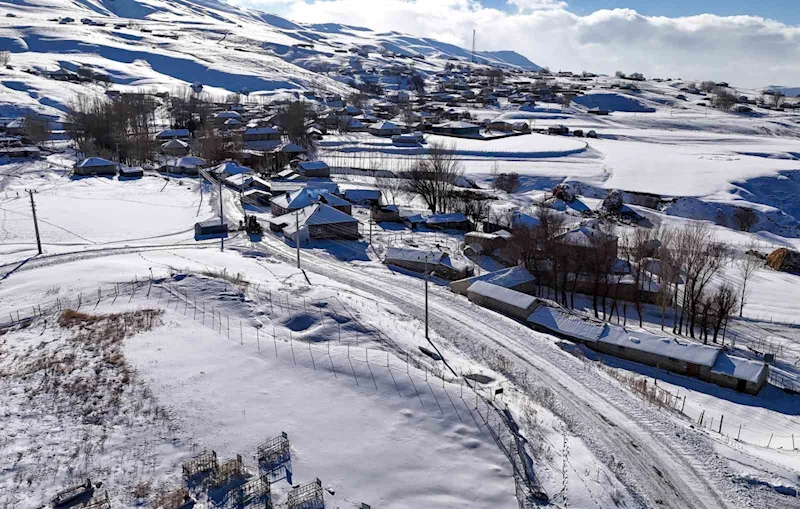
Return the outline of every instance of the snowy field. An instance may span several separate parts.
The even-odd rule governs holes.
[[[400,224],[369,225],[369,209],[355,206],[361,240],[319,242],[302,251],[299,271],[294,247],[269,230],[259,239],[232,232],[220,253],[220,241],[194,241],[194,223],[223,215],[233,226],[245,218],[239,194],[188,178],[167,177],[148,171],[142,179],[71,178],[72,149],[32,162],[0,164],[0,466],[0,507],[39,508],[64,486],[91,478],[102,480],[115,508],[151,507],[155,495],[181,487],[181,464],[203,449],[214,449],[222,460],[241,454],[250,473],[256,473],[255,447],[285,431],[291,442],[290,472],[271,486],[276,507],[284,507],[291,486],[320,478],[328,507],[446,508],[455,507],[518,507],[517,496],[533,489],[547,495],[551,507],[710,509],[798,508],[800,486],[800,397],[767,385],[756,397],[590,352],[474,304],[449,290],[446,281],[431,277],[428,296],[421,276],[384,265],[381,258],[392,247],[441,250],[458,266],[481,272],[501,267],[487,256],[470,259],[463,254],[463,233],[409,230]],[[568,106],[544,103],[520,108],[503,99],[495,107],[467,108],[474,122],[497,119],[528,122],[534,130],[556,126],[597,131],[599,139],[533,133],[488,141],[426,135],[426,142],[450,145],[468,178],[493,195],[492,213],[530,209],[560,183],[571,182],[582,196],[573,205],[558,204],[573,226],[598,209],[611,188],[649,205],[629,205],[654,226],[679,226],[702,220],[739,257],[752,242],[763,255],[780,246],[800,248],[800,114],[757,109],[749,116],[708,110],[701,95],[679,99],[681,83],[641,83],[641,91],[621,90],[616,79],[599,77]],[[19,17],[0,17],[0,48],[11,51],[11,68],[0,68],[0,114],[18,115],[33,111],[59,120],[77,95],[103,96],[103,85],[50,80],[45,72],[87,66],[109,75],[115,90],[181,91],[197,80],[217,98],[246,89],[245,102],[301,97],[303,91],[346,95],[354,91],[341,68],[357,64],[381,71],[399,61],[375,50],[357,59],[346,50],[356,45],[427,54],[412,64],[431,81],[452,57],[468,58],[470,52],[431,40],[337,25],[306,25],[214,2],[19,0],[5,6]],[[778,354],[775,370],[800,381],[800,277],[761,268],[751,278],[742,320],[733,320],[726,344],[741,356],[767,350]],[[402,172],[426,151],[396,146],[387,138],[351,133],[326,135],[319,143],[320,155],[335,167]],[[680,412],[665,409],[637,393],[631,380],[647,380],[685,402]],[[344,172],[332,176],[342,189],[378,186],[374,177]],[[521,175],[517,192],[489,191],[497,170]],[[731,220],[737,207],[753,208],[757,220],[750,232],[734,230]],[[34,190],[43,254],[37,256],[28,190]],[[645,306],[644,329],[660,332],[660,310]],[[107,25],[59,24],[53,16],[100,18]],[[421,199],[402,196],[397,201],[407,212],[424,213]],[[741,281],[731,261],[714,284]],[[267,227],[269,210],[248,209]],[[639,321],[631,305],[626,313],[629,328]],[[126,27],[115,27],[119,15],[136,19]],[[608,109],[608,117],[589,114],[590,108]],[[68,306],[87,315],[60,314]],[[592,302],[579,298],[578,308],[588,310]]]

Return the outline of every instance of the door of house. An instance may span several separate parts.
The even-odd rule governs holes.
[[[740,392],[744,392],[746,389],[746,380],[740,380],[742,379],[738,380],[736,390]]]

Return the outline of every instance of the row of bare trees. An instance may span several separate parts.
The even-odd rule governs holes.
[[[578,249],[563,242],[561,235],[565,231],[564,217],[542,203],[534,211],[538,224],[536,228],[517,229],[508,249],[508,256],[517,260],[538,279],[540,296],[554,299],[565,306],[575,308],[575,292],[584,293],[591,297],[595,317],[610,321],[616,313],[618,322],[627,323],[627,307],[632,304],[642,327],[647,303],[658,304],[661,314],[661,328],[665,328],[667,312],[671,309],[674,333],[716,342],[731,315],[741,311],[747,292],[747,282],[760,265],[760,260],[751,254],[739,259],[734,264],[745,284],[739,289],[727,282],[716,283],[721,270],[732,261],[732,252],[723,244],[716,242],[707,223],[692,223],[680,228],[634,228],[623,236],[618,246],[608,237],[614,234],[613,227],[597,224],[598,230],[590,236],[588,248]]]
[[[78,96],[73,102],[70,109],[65,116],[65,129],[83,153],[97,155],[131,163],[139,163],[153,159],[153,138],[155,127],[155,112],[158,105],[155,99],[148,93],[122,95],[120,99],[111,101],[101,97]]]

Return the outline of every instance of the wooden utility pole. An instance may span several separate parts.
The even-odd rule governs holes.
[[[425,262],[425,337],[429,342],[429,326],[428,303],[428,257],[426,253]]]
[[[300,261],[300,242],[299,219],[299,210],[296,214],[296,227],[295,238],[296,246],[297,268],[299,269],[301,268]]]
[[[223,197],[222,196],[223,192],[222,181],[222,173],[218,174],[219,192],[219,197],[220,219],[220,226],[224,225]],[[220,238],[221,242],[220,246],[222,251],[224,251],[224,234],[221,234]]]
[[[28,190],[31,202],[32,212],[34,223],[38,254],[41,255],[42,253],[38,223],[35,204],[33,196],[33,190]]]

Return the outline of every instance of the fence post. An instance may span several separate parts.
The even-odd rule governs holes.
[[[240,320],[240,345],[243,345],[243,337],[242,322],[240,318]]]
[[[257,348],[259,352],[260,350],[260,342],[259,331],[259,327],[254,327],[256,328],[257,338]]]
[[[724,417],[724,415],[722,415],[720,421],[719,425],[719,429],[718,433],[721,434],[722,434],[722,428]]]
[[[686,395],[684,395],[683,400],[682,408],[681,409],[681,413],[684,413],[684,411],[686,400]]]
[[[739,429],[737,436],[737,441],[740,441],[741,430],[742,428],[742,424],[740,424]]]
[[[767,448],[769,448],[771,444],[771,441],[773,437],[774,433],[771,433],[771,434],[768,444]]]

